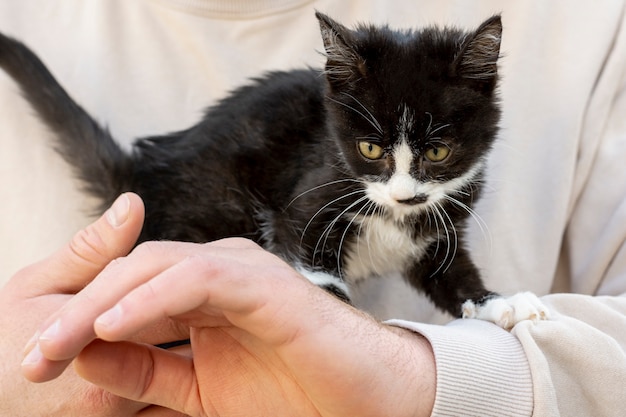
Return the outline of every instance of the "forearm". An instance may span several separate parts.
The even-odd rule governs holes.
[[[343,308],[339,309],[333,306],[337,302],[324,294],[319,294],[324,298],[329,298],[328,315],[323,314],[316,317],[334,316],[332,322],[322,328],[317,324],[318,330],[312,335],[316,340],[309,340],[305,337],[288,345],[290,352],[286,355],[294,361],[292,369],[308,372],[326,372],[330,370],[336,374],[331,380],[345,380],[338,385],[351,388],[342,393],[341,401],[347,410],[361,409],[360,416],[431,416],[435,397],[437,380],[434,355],[429,342],[421,334],[398,327],[379,323],[361,311]],[[339,358],[345,363],[326,369],[312,369],[304,365],[312,354],[326,355],[322,362],[335,361]],[[324,392],[329,386],[314,383],[308,388],[311,393],[318,391],[316,397],[321,399],[330,398],[332,393]],[[331,349],[320,352],[315,347],[321,339],[336,346],[336,353]],[[301,376],[300,381],[318,381],[324,377],[309,374]],[[359,370],[359,381],[366,381],[366,385],[350,383],[355,379],[355,370]],[[322,302],[317,304],[319,309],[326,309]],[[347,348],[352,352],[348,355],[341,352]],[[347,344],[339,343],[338,340],[345,340]]]

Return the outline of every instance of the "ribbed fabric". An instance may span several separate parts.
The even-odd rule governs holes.
[[[531,415],[533,410],[533,388],[531,375],[526,356],[518,339],[506,331],[490,323],[477,320],[456,320],[445,326],[428,325],[399,320],[390,320],[385,323],[421,333],[430,341],[435,355],[437,370],[437,390],[433,416],[519,417]]]

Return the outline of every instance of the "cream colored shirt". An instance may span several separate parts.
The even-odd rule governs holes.
[[[126,147],[137,137],[184,129],[198,121],[204,108],[262,71],[323,65],[322,48],[314,8],[350,26],[358,22],[388,23],[394,27],[418,27],[434,23],[473,28],[493,14],[501,12],[504,26],[501,63],[502,133],[490,157],[486,192],[476,208],[485,225],[471,224],[469,244],[489,288],[505,294],[523,290],[535,291],[553,311],[553,320],[535,325],[523,321],[509,333],[487,323],[470,320],[451,321],[394,276],[369,282],[358,290],[359,304],[381,319],[399,319],[393,323],[421,332],[431,341],[437,360],[437,396],[433,415],[492,416],[618,416],[626,414],[626,49],[625,1],[621,0],[577,1],[330,0],[309,1],[267,0],[0,0],[0,30],[23,40],[37,52],[73,97],[98,119],[103,121]],[[9,78],[0,71],[0,245],[0,281],[6,281],[16,270],[53,252],[89,221],[93,203],[81,193],[70,169],[52,149],[53,136],[37,121]]]

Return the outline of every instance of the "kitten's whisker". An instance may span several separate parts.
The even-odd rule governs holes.
[[[373,140],[377,141],[381,140],[381,139],[380,135],[373,133],[375,134],[370,134],[366,136],[363,136],[357,137],[354,139],[365,140]]]
[[[435,133],[441,130],[450,126],[452,125],[450,124],[444,124],[430,131],[428,135],[427,136],[429,137]]]
[[[469,197],[472,195],[468,192],[466,192],[461,190],[457,190],[456,193],[467,197]]]
[[[347,108],[351,110],[360,115],[367,121],[382,135],[383,133],[382,129],[378,123],[375,119],[373,120],[371,119],[366,115],[357,109],[350,105],[334,99],[330,97],[327,96],[326,98],[333,102],[334,102]]]
[[[363,220],[361,221],[357,230],[357,255],[360,261],[362,262],[361,250],[360,245],[361,231],[362,233],[364,223],[369,217],[371,212],[376,209],[376,204],[372,201],[370,201],[363,207],[367,207],[367,209],[363,216]],[[366,243],[368,246],[368,251],[370,255],[370,260],[371,262],[371,252],[369,249],[369,240],[367,238]]]
[[[442,207],[440,202],[435,203],[441,208],[441,210],[449,222],[454,238],[454,246],[452,254],[447,263],[447,265],[443,271],[444,274],[448,269],[449,269],[453,262],[457,252],[458,248],[458,237],[455,225],[454,224],[443,206]]]
[[[433,222],[431,218],[431,208],[428,206],[427,205],[425,209],[426,215],[426,217],[429,230],[432,229],[433,224],[432,224]]]
[[[312,260],[316,259],[315,258],[315,254],[317,253],[321,242],[322,244],[321,248],[321,253],[322,257],[323,257],[323,252],[331,232],[335,225],[342,217],[346,213],[358,204],[368,198],[367,196],[363,196],[358,199],[349,205],[330,222],[329,223],[318,238],[316,245],[314,249]],[[338,258],[339,257],[340,253],[337,253]],[[320,258],[321,261],[323,258]]]
[[[450,234],[448,229],[444,218],[439,209],[444,210],[437,202],[432,206],[439,219],[441,220],[445,235],[447,244],[446,251],[445,255],[443,260],[435,271],[431,275],[431,277],[435,275],[443,268],[447,261],[450,254],[451,247],[450,242]]]
[[[435,254],[439,253],[440,243],[444,237],[447,233],[447,229],[444,222],[443,218],[439,212],[438,206],[433,205],[429,208],[432,208],[434,219],[435,219],[438,233],[437,244]],[[442,227],[444,230],[444,235],[441,234],[439,227],[439,223],[438,219],[442,221]],[[431,277],[435,275],[441,267],[440,265],[436,270],[431,273]]]
[[[357,190],[347,194],[345,194],[335,199],[334,199],[327,203],[318,210],[309,220],[305,226],[302,232],[300,241],[300,245],[302,245],[304,237],[309,227],[315,218],[327,208],[331,205],[345,198],[365,192],[364,190]]]
[[[367,199],[367,196],[363,196],[353,202],[349,205],[330,222],[324,230],[320,238],[325,236],[324,241],[322,245],[322,250],[326,245],[327,241],[330,236],[330,233],[335,224],[348,212],[354,207],[363,201]],[[318,241],[319,244],[319,238]]]
[[[367,243],[370,261],[375,273],[380,276],[382,272],[378,271],[376,263],[374,261],[373,257],[373,253],[371,245],[371,241],[368,239]],[[379,218],[383,218],[384,216],[384,208],[381,206],[375,205],[375,209],[373,215],[374,216],[378,216]]]
[[[437,231],[437,244],[436,248],[435,253],[439,253],[441,242],[442,244],[442,239],[445,239],[447,244],[447,250],[449,251],[448,231],[443,217],[439,211],[439,208],[436,206],[432,206],[434,218],[436,223]],[[445,259],[448,257],[447,252],[444,258]],[[439,220],[441,220],[441,229],[440,225]],[[443,236],[441,230],[443,228]]]
[[[433,207],[429,206],[427,206],[427,217],[429,222],[429,226],[430,226],[431,218],[431,211],[432,213],[432,218],[434,222],[436,230],[436,237],[437,235],[435,251],[434,257],[438,253],[440,245],[441,238],[440,233],[439,223],[437,219],[437,216],[435,211],[437,207]]]
[[[432,126],[433,118],[432,114],[429,112],[425,112],[429,117],[429,122],[425,132],[425,135],[427,138],[430,134]]]
[[[328,96],[326,96],[327,99],[335,103],[345,107],[351,110],[360,115],[366,120],[375,128],[377,129],[374,123],[364,114],[363,113],[352,106],[348,104],[332,98]]]
[[[367,239],[366,242],[368,250],[369,260],[371,266],[375,274],[379,276],[382,275],[380,271],[378,271],[376,263],[373,258],[373,253],[371,245],[371,239]],[[369,216],[369,219],[373,219],[375,217],[383,217],[383,206],[378,206],[375,202],[370,202],[372,210],[371,217],[369,214],[369,209],[365,216]],[[365,221],[369,221],[366,218]],[[363,223],[360,225],[363,226]],[[359,233],[360,235],[360,230]]]
[[[329,186],[344,182],[354,182],[359,183],[363,182],[357,179],[347,178],[332,181],[316,186],[301,193],[295,197],[287,204],[283,210],[284,213],[296,200],[309,193],[327,186]]]
[[[362,107],[369,116],[374,125],[377,129],[377,130],[380,134],[384,134],[382,128],[380,124],[373,115],[367,108],[366,106],[362,104],[359,100],[350,94],[346,92],[342,92],[342,94],[351,98],[359,105]]]
[[[480,230],[484,240],[488,243],[489,253],[491,253],[493,246],[493,242],[492,235],[489,229],[488,225],[480,215],[473,209],[464,203],[457,199],[451,196],[446,195],[445,198],[449,201],[455,204],[463,209],[471,216],[478,226]]]
[[[342,254],[342,250],[345,238],[348,231],[353,223],[363,210],[367,208],[372,202],[368,202],[356,212],[346,227],[341,237],[338,248],[337,264],[338,272],[339,277],[342,278],[341,265]],[[358,226],[361,227],[362,223]],[[358,233],[357,238],[358,240]],[[358,244],[357,247],[358,249]]]

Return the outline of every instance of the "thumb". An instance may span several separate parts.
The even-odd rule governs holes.
[[[107,391],[118,396],[143,403],[154,404],[189,415],[215,415],[207,410],[203,410],[200,390],[194,369],[193,359],[185,354],[180,354],[143,344],[136,344],[129,342],[105,342],[101,340],[94,340],[90,345],[86,346],[74,361],[74,368],[79,376]]]
[[[34,286],[42,293],[75,293],[86,286],[111,261],[130,252],[139,236],[144,220],[144,206],[140,197],[133,193],[126,193],[119,196],[110,208],[96,221],[74,235],[71,241],[56,253],[37,264],[32,266],[32,270],[38,272],[33,274],[22,274],[32,280],[36,280],[38,285]]]

